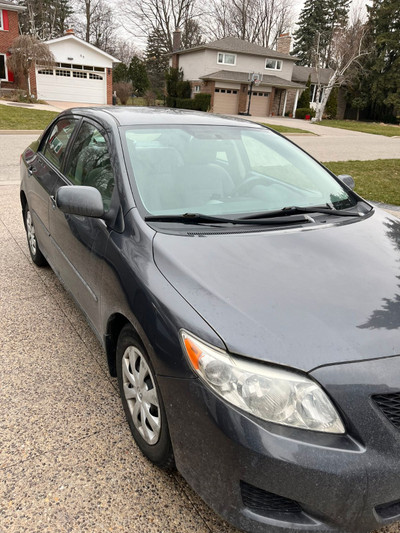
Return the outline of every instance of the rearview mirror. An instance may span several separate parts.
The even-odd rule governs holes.
[[[355,185],[355,184],[354,180],[351,175],[343,174],[345,175],[339,175],[337,176],[343,183],[349,187],[349,188],[354,189]]]
[[[56,193],[56,206],[63,212],[69,214],[99,218],[104,215],[104,210],[103,201],[100,193],[96,188],[88,186],[61,186]]]

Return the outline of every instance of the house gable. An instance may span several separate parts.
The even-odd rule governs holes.
[[[46,43],[49,47],[55,58],[56,63],[76,64],[88,66],[98,66],[107,68],[111,68],[114,63],[119,62],[119,60],[71,34],[60,38],[47,41]]]

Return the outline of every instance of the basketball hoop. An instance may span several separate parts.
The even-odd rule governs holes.
[[[262,80],[262,74],[260,73],[253,73],[251,77],[251,81],[255,86],[259,86]]]

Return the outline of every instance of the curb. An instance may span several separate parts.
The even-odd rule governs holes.
[[[0,135],[38,135],[42,133],[44,131],[42,130],[0,130]]]

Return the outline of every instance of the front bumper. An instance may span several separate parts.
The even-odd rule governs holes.
[[[159,377],[178,469],[188,482],[213,509],[238,528],[253,533],[316,532],[366,533],[400,518],[400,433],[375,406],[370,396],[400,391],[400,357],[366,362],[325,367],[313,372],[313,376],[322,384],[334,400],[344,419],[348,432],[344,437],[294,429],[263,422],[242,412],[227,404],[196,379],[175,379]]]

